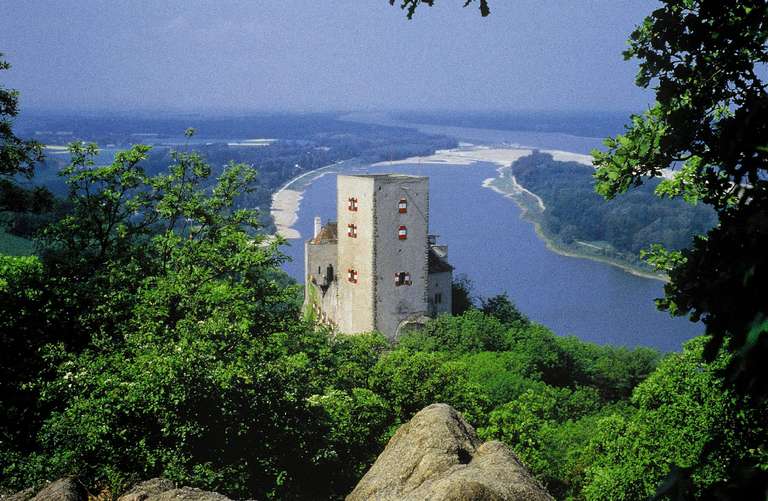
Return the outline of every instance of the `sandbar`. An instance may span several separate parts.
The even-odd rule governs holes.
[[[468,166],[478,162],[488,162],[507,167],[520,158],[531,154],[533,150],[525,148],[503,148],[481,147],[474,147],[470,148],[461,148],[445,150],[437,150],[433,155],[425,156],[416,156],[401,160],[380,162],[371,166],[380,166],[424,163],[431,164],[460,165]]]
[[[276,229],[276,233],[286,239],[297,239],[301,238],[300,232],[292,227],[298,219],[298,212],[301,200],[303,196],[303,192],[284,188],[273,194],[270,212],[273,218]]]

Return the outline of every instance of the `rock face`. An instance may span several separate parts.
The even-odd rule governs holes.
[[[144,501],[154,496],[157,496],[167,491],[175,489],[175,485],[172,481],[162,478],[155,478],[150,480],[142,482],[138,484],[118,498],[118,501]]]
[[[136,485],[129,491],[121,496],[117,501],[232,501],[228,498],[220,494],[187,487],[177,488],[170,480],[159,478],[155,478]]]
[[[187,487],[177,488],[170,480],[158,478],[139,483],[120,497],[117,501],[232,501],[228,498],[220,494]],[[35,489],[28,489],[7,497],[0,496],[0,501],[85,501],[89,498],[86,491],[79,482],[71,478],[63,478],[47,485],[35,494]]]
[[[29,488],[22,491],[16,493],[6,494],[0,494],[0,500],[5,501],[26,501],[30,500],[34,496],[36,492],[34,488]]]
[[[69,478],[64,478],[49,484],[37,493],[32,499],[32,501],[80,501],[86,499],[87,495],[85,489],[75,479]]]
[[[0,496],[3,501],[85,501],[87,498],[87,494],[84,488],[74,478],[63,478],[46,485],[39,490],[31,488],[25,490],[9,496]]]
[[[420,411],[406,424],[400,427],[378,459],[348,497],[346,501],[385,500],[482,501],[509,501],[513,500],[548,501],[554,499],[530,474],[506,445],[495,441],[481,443],[474,430],[455,409],[445,404],[433,404]]]

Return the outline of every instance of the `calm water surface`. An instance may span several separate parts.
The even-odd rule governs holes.
[[[550,251],[536,234],[532,225],[520,218],[520,210],[513,201],[481,186],[483,179],[496,176],[495,165],[480,163],[470,166],[417,165],[369,168],[368,172],[395,172],[430,176],[430,228],[449,248],[449,259],[458,274],[465,274],[473,281],[478,294],[488,296],[506,291],[522,311],[532,319],[547,326],[560,335],[574,335],[586,341],[632,347],[640,345],[654,347],[665,351],[679,350],[682,342],[703,332],[701,326],[656,310],[652,300],[663,295],[662,282],[632,275],[612,266],[588,260],[563,256]],[[284,250],[293,260],[284,267],[298,281],[303,281],[303,240],[312,234],[314,216],[320,215],[324,221],[335,220],[336,175],[326,175],[309,186],[302,201],[296,226],[304,238],[292,241]]]

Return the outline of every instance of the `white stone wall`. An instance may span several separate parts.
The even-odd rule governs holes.
[[[372,331],[376,328],[375,321],[375,305],[376,285],[374,275],[374,252],[373,248],[375,208],[374,181],[373,177],[339,175],[337,179],[338,256],[338,325],[341,332],[352,334]],[[355,224],[357,228],[357,239],[347,236],[348,224]],[[348,272],[350,268],[358,272],[357,283],[348,282]],[[350,211],[348,207],[350,196],[357,199],[358,211]]]

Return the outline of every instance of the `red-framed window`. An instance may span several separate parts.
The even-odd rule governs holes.
[[[348,198],[348,210],[351,211],[357,211],[358,209],[358,199],[355,197],[352,197]]]
[[[407,213],[407,199],[405,198],[400,198],[398,205],[398,212],[401,213]]]
[[[358,281],[358,272],[355,270],[350,268],[349,270],[348,268],[348,281],[352,283],[357,283]]]
[[[406,272],[396,272],[394,275],[394,282],[395,286],[401,286],[408,285],[408,286],[412,285],[410,273]]]
[[[347,236],[352,238],[356,238],[357,236],[357,226],[351,223],[347,225],[348,229]]]
[[[400,225],[398,229],[398,239],[402,240],[406,240],[407,238],[407,227],[404,225]]]

